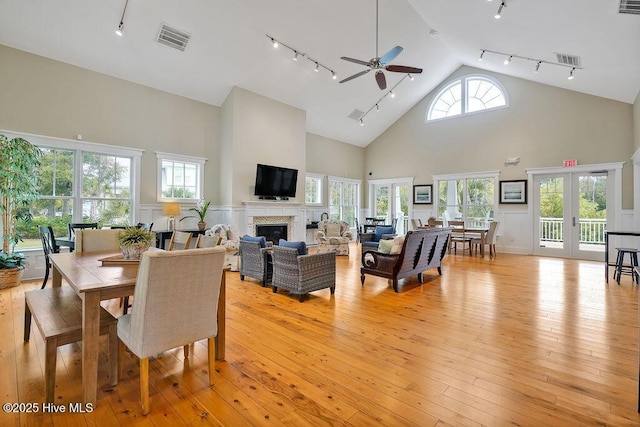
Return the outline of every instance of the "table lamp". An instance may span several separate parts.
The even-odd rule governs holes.
[[[163,214],[169,216],[167,226],[168,231],[174,231],[175,227],[175,221],[174,216],[180,214],[180,204],[176,203],[165,203],[163,206]]]

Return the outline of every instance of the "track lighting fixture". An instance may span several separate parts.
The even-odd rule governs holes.
[[[125,4],[121,18],[120,22],[117,29],[115,30],[115,34],[121,37],[123,36],[124,17],[125,15],[128,4],[128,0],[126,0]]]
[[[485,53],[485,50],[482,50],[480,55],[478,59],[478,61],[482,61]]]
[[[391,99],[395,97],[395,91],[398,86],[406,79],[410,79],[412,76],[409,74],[407,74],[402,77],[403,78],[399,81],[387,92],[373,105],[361,116],[358,122],[361,126],[364,125],[363,120],[369,113],[375,109],[376,112],[380,112],[380,104],[388,95]]]
[[[497,12],[494,16],[495,19],[499,19],[501,18],[501,14],[503,9],[506,5],[504,0],[503,0],[500,5]]]
[[[322,64],[322,63],[306,54],[286,44],[279,41],[272,36],[266,34],[266,36],[270,41],[274,48],[282,46],[291,51],[293,55],[292,59],[297,62],[301,58],[305,58],[309,61],[314,64],[314,71],[319,72],[321,68],[327,70],[331,75],[333,80],[337,80],[337,74],[333,70]]]
[[[408,74],[409,79],[410,81],[414,81],[414,77],[410,74]]]
[[[571,68],[568,78],[570,80],[574,79],[574,71],[581,68],[580,66],[572,65],[564,63],[547,61],[539,59],[527,57],[496,51],[485,49],[481,49],[481,53],[480,57],[482,58],[485,53],[490,53],[498,55],[507,57],[504,61],[504,65],[509,65],[513,58],[517,58],[522,60],[531,61],[536,63],[534,70],[534,73],[540,73],[540,68],[543,63],[557,66]]]

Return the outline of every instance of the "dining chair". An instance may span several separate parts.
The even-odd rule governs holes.
[[[73,240],[75,238],[75,234],[77,230],[92,229],[98,229],[98,223],[69,223],[68,226],[69,234],[69,238]]]
[[[118,238],[122,230],[118,229],[79,229],[75,231],[75,250],[78,252],[90,252],[105,251],[120,252],[120,247]]]
[[[472,237],[468,235],[465,231],[465,226],[464,221],[450,220],[447,225],[452,228],[451,232],[449,252],[450,254],[452,247],[456,255],[457,253],[457,244],[462,242],[462,248],[464,253],[465,246],[468,246],[469,253],[471,256],[471,245]]]
[[[489,228],[485,236],[485,240],[484,244],[489,246],[489,250],[490,258],[496,258],[496,252],[497,230],[499,226],[499,221],[493,221],[489,223]],[[470,241],[474,248],[474,253],[477,253],[478,247],[482,244],[482,240],[479,238],[474,238]]]
[[[144,416],[150,412],[149,386],[149,358],[170,349],[183,346],[186,358],[188,355],[188,345],[200,340],[207,339],[208,351],[208,370],[209,384],[213,385],[215,373],[215,346],[214,337],[218,334],[217,313],[225,251],[223,246],[198,250],[145,252],[141,258],[134,294],[136,302],[130,314],[124,315],[118,319],[117,334],[121,342],[119,354],[120,370],[124,367],[125,346],[140,359],[140,386],[142,409]]]
[[[24,342],[29,342],[32,317],[45,342],[45,402],[50,403],[54,402],[55,392],[55,380],[57,357],[57,347],[75,342],[82,341],[82,301],[71,287],[66,286],[54,288],[30,290],[24,293],[25,299]],[[102,307],[100,313],[100,335],[108,335],[108,347],[110,385],[115,386],[118,380],[117,357],[118,342],[117,337],[117,319]]]
[[[45,287],[49,277],[50,271],[52,267],[49,255],[55,253],[59,253],[59,247],[56,242],[53,230],[51,226],[39,226],[39,231],[42,243],[45,259],[45,274],[41,288],[42,289]]]
[[[186,232],[174,231],[170,240],[169,245],[167,250],[170,251],[176,250],[189,249],[192,237],[192,235],[190,232]]]
[[[209,248],[219,246],[222,240],[221,236],[210,236],[199,234],[196,240],[195,248]]]
[[[421,219],[411,219],[412,227],[414,230],[418,229],[423,226]]]

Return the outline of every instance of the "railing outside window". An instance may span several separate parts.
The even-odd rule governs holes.
[[[580,235],[579,237],[580,243],[593,244],[600,244],[604,245],[606,228],[606,219],[580,219],[579,225],[580,229]],[[564,241],[564,230],[563,228],[564,222],[562,218],[540,218],[539,237],[541,241],[556,242],[560,242]]]

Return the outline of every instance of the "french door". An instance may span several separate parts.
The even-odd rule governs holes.
[[[369,181],[372,185],[370,186],[372,198],[372,216],[379,218],[385,218],[387,224],[391,224],[394,219],[397,219],[396,230],[397,234],[405,234],[408,230],[408,220],[411,213],[410,211],[411,205],[410,201],[411,189],[411,182],[396,181],[395,182],[379,180],[381,181]]]
[[[607,206],[612,204],[613,193],[608,171],[591,172],[581,171],[577,172],[535,175],[533,180],[534,200],[534,254],[593,260],[604,260],[604,238],[610,216]]]

